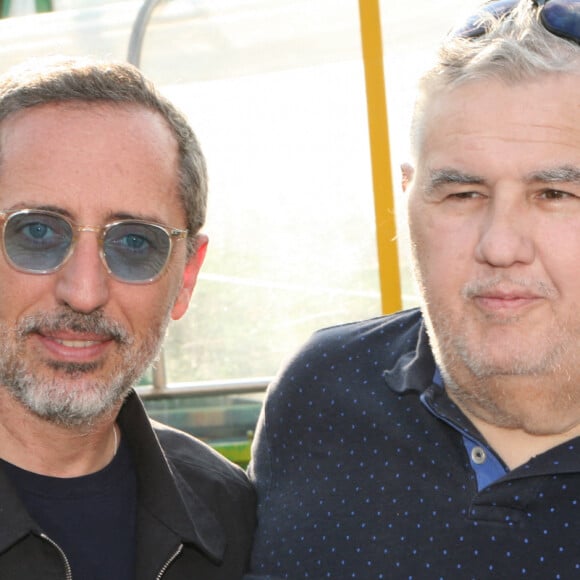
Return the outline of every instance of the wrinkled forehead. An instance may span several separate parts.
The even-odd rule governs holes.
[[[512,82],[503,79],[493,78],[465,82],[452,87],[439,87],[429,93],[425,92],[418,98],[413,118],[411,138],[413,162],[416,166],[442,134],[453,134],[467,138],[471,134],[474,140],[485,136],[492,127],[496,138],[516,139],[530,132],[529,137],[550,142],[561,139],[572,145],[580,130],[580,74],[564,73],[555,73],[541,76],[526,81]],[[453,147],[453,140],[448,140],[448,145]],[[539,131],[528,131],[535,128]]]

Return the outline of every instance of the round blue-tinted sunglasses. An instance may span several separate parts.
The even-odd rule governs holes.
[[[553,34],[566,39],[580,44],[580,0],[530,0],[538,9],[538,17],[543,26]],[[450,34],[455,37],[474,38],[487,34],[487,30],[482,17],[486,14],[491,14],[497,18],[506,17],[518,4],[518,0],[495,0],[484,5],[465,22],[452,30]]]
[[[138,219],[124,219],[107,224],[102,227],[77,225],[65,216],[55,212],[37,209],[0,210],[0,223],[2,230],[2,249],[9,264],[18,271],[33,274],[50,274],[60,269],[72,255],[78,236],[81,232],[92,232],[98,236],[101,258],[108,272],[115,278],[125,283],[138,284],[152,282],[159,278],[167,266],[172,252],[173,241],[187,238],[188,231]]]

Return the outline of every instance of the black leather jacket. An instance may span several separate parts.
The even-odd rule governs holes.
[[[149,420],[137,395],[133,392],[122,406],[118,421],[131,450],[136,468],[139,489],[137,519],[136,580],[235,580],[241,578],[248,562],[255,524],[255,494],[243,471],[236,466],[226,462],[215,452],[197,440],[185,434]],[[24,508],[10,482],[0,469],[0,579],[5,580],[78,580],[71,576],[66,556],[56,543],[46,536]]]

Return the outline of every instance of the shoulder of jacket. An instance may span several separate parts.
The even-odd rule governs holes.
[[[213,481],[217,483],[239,486],[251,490],[251,485],[243,469],[223,456],[206,443],[187,433],[151,419],[151,423],[166,457],[174,469],[178,469],[183,474],[196,474],[196,477]]]

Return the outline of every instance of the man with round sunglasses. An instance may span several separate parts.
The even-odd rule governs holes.
[[[0,577],[4,580],[76,579],[89,580],[231,580],[242,576],[247,566],[255,519],[255,494],[243,471],[194,438],[149,420],[133,386],[157,355],[169,321],[180,318],[187,309],[206,250],[207,238],[200,231],[205,219],[207,180],[204,156],[186,119],[132,65],[83,59],[42,59],[17,67],[0,76],[0,428]]]
[[[444,41],[435,64],[421,79],[413,118],[411,162],[402,167],[414,266],[422,308],[322,330],[293,358],[270,387],[256,433],[250,474],[258,489],[258,523],[249,579],[350,578],[369,579],[580,578],[580,274],[580,2],[569,0],[492,2]]]

